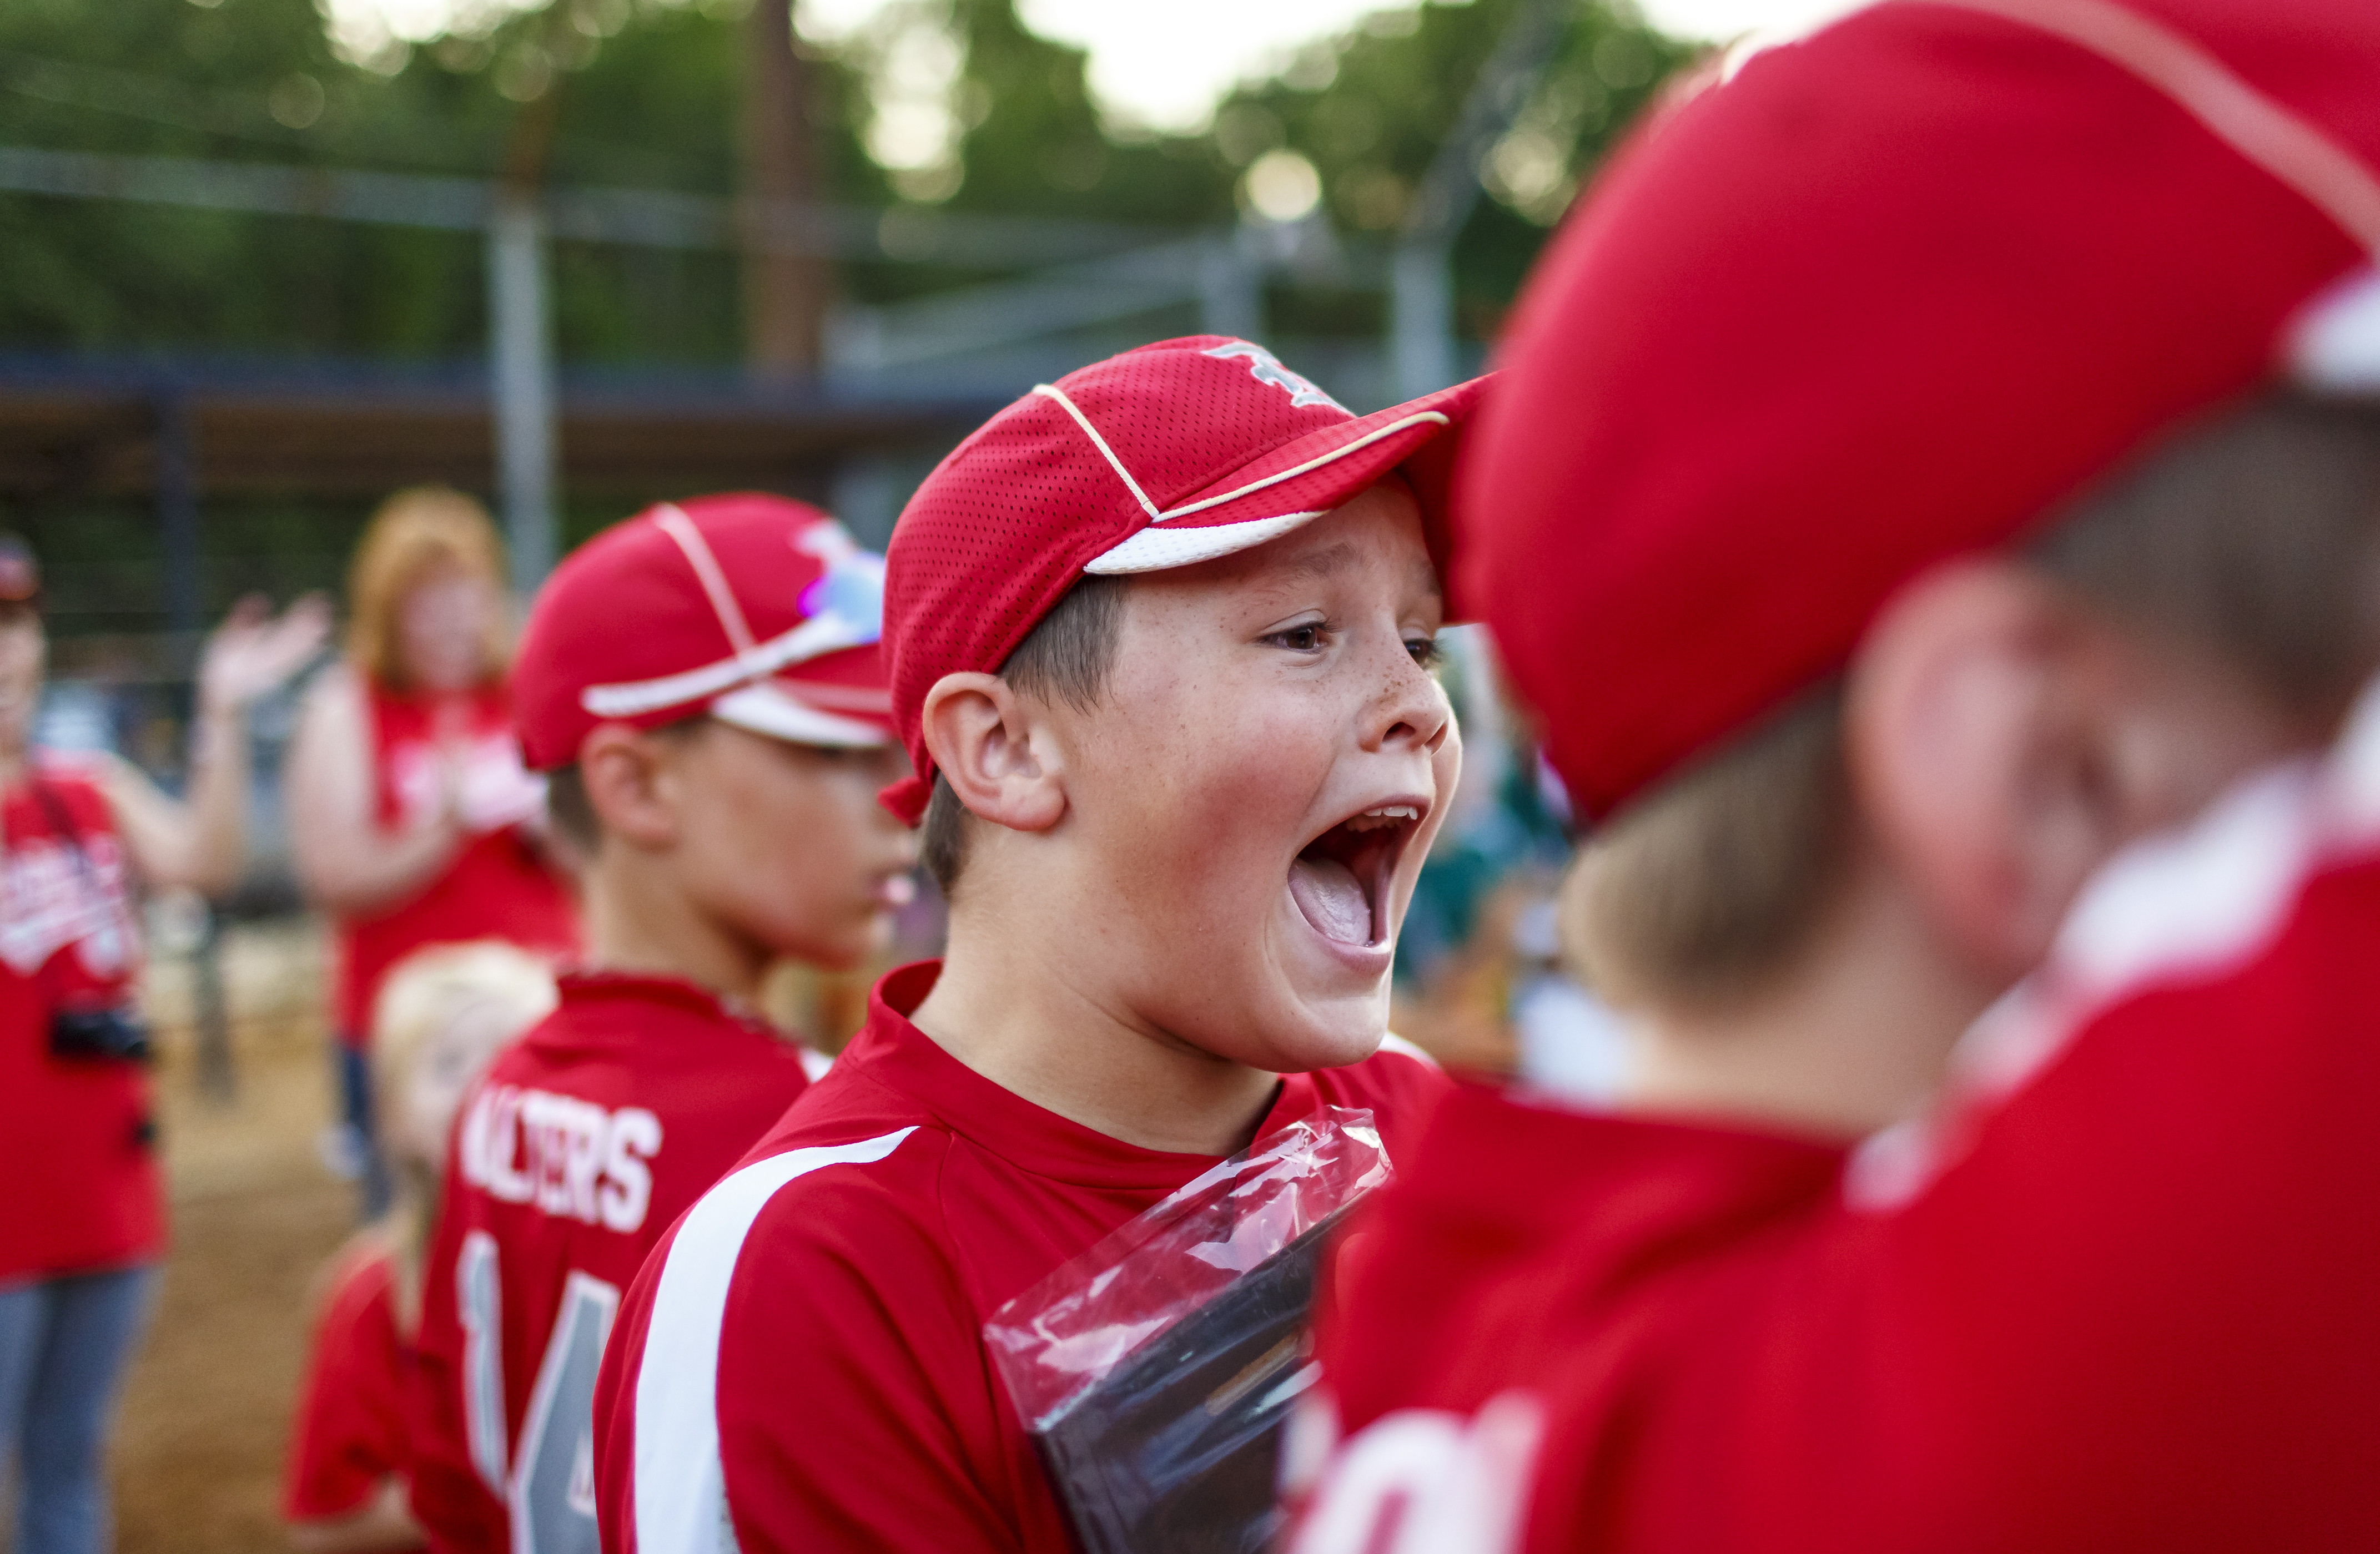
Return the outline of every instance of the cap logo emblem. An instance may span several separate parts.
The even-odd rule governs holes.
[[[1235,340],[1204,351],[1202,355],[1220,359],[1245,358],[1251,374],[1257,381],[1289,393],[1293,409],[1323,405],[1350,417],[1354,414],[1312,382],[1284,366],[1272,353],[1252,343]]]
[[[803,590],[798,602],[804,616],[815,619],[832,616],[841,622],[857,643],[876,642],[880,637],[885,565],[881,557],[859,548],[837,524],[819,523],[792,538],[795,549],[821,560],[825,569]]]

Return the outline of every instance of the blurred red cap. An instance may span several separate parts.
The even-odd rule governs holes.
[[[1032,391],[969,436],[930,474],[904,511],[887,550],[885,635],[894,717],[916,774],[884,791],[885,805],[913,826],[923,816],[934,774],[920,722],[925,694],[946,674],[996,671],[1039,620],[1085,573],[1130,574],[1193,565],[1265,542],[1325,514],[1402,467],[1418,500],[1432,554],[1442,565],[1453,438],[1439,435],[1466,419],[1484,379],[1358,418],[1257,345],[1207,334],[1158,342],[1090,365]]]
[[[1935,4],[1878,5],[1803,42],[1771,50],[1638,136],[1553,246],[1517,312],[1499,391],[1473,436],[1461,488],[1460,594],[1490,623],[1516,685],[1546,717],[1550,758],[1583,809],[1603,814],[1841,666],[1887,597],[1932,564],[2012,540],[2089,481],[2180,424],[2288,375],[2332,390],[2380,388],[2380,289],[2368,258],[2380,242],[2380,188],[2367,168],[2380,140],[2380,8],[2364,0],[1998,0]]]
[[[700,713],[791,743],[860,748],[891,743],[892,726],[879,648],[882,576],[881,559],[858,548],[832,517],[806,504],[747,492],[663,503],[600,534],[562,561],[533,603],[513,674],[513,698],[528,765],[544,771],[577,761],[584,737],[601,722],[651,728]]]

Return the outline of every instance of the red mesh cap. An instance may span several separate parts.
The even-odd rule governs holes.
[[[834,520],[811,506],[766,494],[741,493],[661,504],[604,531],[568,556],[541,588],[533,604],[514,671],[513,697],[527,763],[536,771],[577,761],[583,739],[599,722],[620,722],[649,729],[700,713],[791,743],[861,748],[891,743],[892,726],[880,649],[883,567],[880,558],[859,549]]]
[[[2007,542],[2152,439],[2282,376],[2369,392],[2380,353],[2380,298],[2368,261],[2379,240],[2380,7],[2366,0],[1989,0],[1956,5],[1899,0],[1765,55],[1638,136],[1555,243],[1518,310],[1497,397],[1476,430],[1463,474],[1458,592],[1488,618],[1518,686],[1546,718],[1550,757],[1583,807],[1604,813],[1842,665],[1888,596],[1937,561]]]
[[[1464,420],[1486,382],[1478,380],[1359,418],[1257,345],[1211,334],[1163,341],[1116,356],[1036,388],[969,436],[928,478],[904,511],[888,547],[885,620],[894,718],[916,774],[884,791],[885,805],[913,826],[923,816],[933,775],[919,723],[925,694],[945,674],[996,671],[1038,622],[1085,573],[1131,574],[1195,564],[1262,543],[1330,511],[1401,467],[1417,497],[1433,556],[1442,561],[1453,438],[1440,436]]]

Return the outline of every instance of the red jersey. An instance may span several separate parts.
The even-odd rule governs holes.
[[[406,899],[370,914],[339,921],[334,1015],[341,1038],[358,1046],[367,1041],[379,983],[398,961],[425,946],[492,938],[563,956],[578,946],[573,899],[518,825],[542,809],[542,784],[525,771],[506,691],[501,684],[455,697],[402,696],[365,682],[374,750],[374,822],[385,832],[401,833],[428,822],[443,802],[446,760],[461,761],[459,810],[470,833],[443,871]]]
[[[586,973],[561,977],[557,1009],[496,1058],[465,1100],[452,1145],[439,1219],[428,1256],[417,1376],[413,1508],[439,1548],[547,1553],[594,1547],[588,1431],[597,1367],[620,1295],[671,1222],[743,1155],[808,1086],[811,1063],[824,1064],[760,1022],[730,1013],[712,994],[674,979]]]
[[[1058,1267],[1219,1163],[1218,1157],[1153,1151],[1119,1141],[1026,1101],[961,1063],[908,1021],[940,970],[929,962],[892,972],[877,986],[867,1024],[822,1083],[677,1226],[633,1288],[599,1389],[597,1471],[604,1547],[613,1554],[824,1554],[832,1549],[953,1554],[1070,1547],[1064,1518],[980,1338],[986,1317]],[[1332,1105],[1372,1109],[1392,1157],[1447,1082],[1426,1059],[1388,1051],[1349,1067],[1285,1076],[1258,1136]]]
[[[18,1176],[18,1188],[0,1194],[0,1284],[20,1278],[126,1266],[153,1258],[163,1248],[164,1219],[145,1075],[130,1062],[51,1055],[50,1013],[62,1004],[112,1007],[129,998],[139,962],[138,929],[131,906],[128,865],[105,795],[91,777],[38,754],[34,771],[0,795],[0,1144]]]
[[[2084,893],[2046,965],[1969,1034],[1944,1106],[1925,1123],[1883,1133],[1815,1184],[1817,1161],[1732,1134],[1544,1113],[1488,1098],[1450,1108],[1413,1171],[1390,1188],[1325,1324],[1321,1351],[1344,1434],[1308,1506],[1296,1554],[1423,1549],[1856,1550],[2350,1549],[2380,1545],[2380,722],[2369,707],[2338,758],[2247,783],[2190,831],[2120,856]],[[1319,1402],[1293,1430],[1301,1477],[1334,1433]]]
[[[372,1240],[352,1246],[337,1261],[317,1321],[292,1429],[284,1497],[284,1519],[298,1522],[344,1517],[363,1509],[389,1476],[408,1472],[406,1386],[409,1353],[398,1331],[393,1291],[394,1261],[386,1244]]]

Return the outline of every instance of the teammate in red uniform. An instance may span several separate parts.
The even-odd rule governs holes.
[[[1374,1109],[1392,1157],[1443,1082],[1425,1060],[1381,1047],[1394,933],[1460,760],[1448,702],[1427,671],[1442,606],[1432,557],[1452,438],[1476,384],[1358,419],[1254,345],[1208,335],[1144,346],[1038,388],[963,443],[912,499],[889,548],[887,629],[895,710],[917,772],[885,797],[925,832],[923,852],[952,900],[948,958],[887,977],[838,1068],[682,1222],[634,1290],[599,1400],[599,1481],[606,1548],[619,1553],[1014,1550],[1067,1546],[1062,1512],[986,1355],[980,1327],[996,1307],[1255,1138],[1329,1104]]]
[[[542,958],[500,941],[432,947],[406,958],[382,980],[370,1029],[376,1136],[383,1141],[395,1188],[390,1211],[342,1247],[328,1270],[292,1427],[282,1512],[295,1548],[305,1554],[419,1548],[423,1537],[409,1511],[408,1357],[421,1306],[422,1260],[455,1113],[468,1088],[501,1048],[550,1012],[555,1002],[552,971]]]
[[[1306,1511],[1297,1551],[2359,1548],[2380,1540],[2380,1344],[2379,1135],[2380,693],[2356,690],[2380,665],[2380,412],[2335,399],[2380,387],[2380,15],[2340,0],[2234,6],[2204,0],[1880,6],[1742,69],[1639,140],[1534,285],[1466,488],[1463,566],[1576,797],[1604,817],[1572,895],[1585,958],[1642,1027],[1632,1118],[1591,1116],[1528,1093],[1455,1101],[1341,1265],[1321,1348],[1328,1378],[1287,1455]],[[1840,1155],[1842,1139],[1905,1111],[1948,1068],[1935,1101]]]
[[[496,1061],[464,1108],[431,1255],[419,1345],[420,1419],[412,1503],[436,1548],[547,1554],[594,1547],[589,1415],[598,1366],[618,1298],[662,1232],[782,1114],[821,1064],[749,1013],[760,977],[780,955],[843,968],[882,944],[915,855],[906,832],[874,804],[878,787],[906,770],[891,730],[880,660],[881,564],[816,510],[773,497],[742,494],[660,505],[599,537],[559,566],[534,606],[515,675],[524,747],[532,767],[548,771],[554,821],[585,855],[589,966],[562,977],[558,1010]]]

